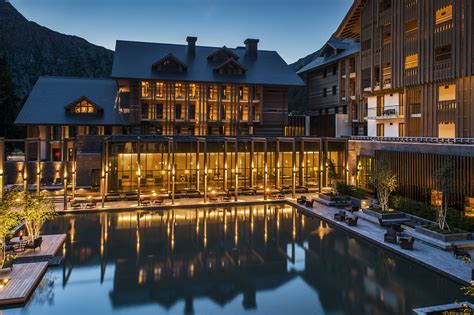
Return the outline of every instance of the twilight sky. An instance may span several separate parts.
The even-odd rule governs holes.
[[[80,36],[92,43],[114,49],[116,39],[183,44],[187,35],[198,36],[198,45],[235,47],[241,45],[246,38],[260,38],[260,49],[275,50],[289,63],[319,49],[335,30],[354,0],[165,0],[10,0],[12,4],[28,19],[59,32]]]

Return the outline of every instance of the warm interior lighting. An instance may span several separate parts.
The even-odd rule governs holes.
[[[3,278],[5,279],[1,279],[0,282],[0,289],[4,289],[10,281],[10,279],[8,278]]]
[[[405,57],[405,69],[410,69],[418,67],[418,54],[413,54]]]
[[[452,20],[453,16],[453,8],[452,4],[449,5],[443,8],[438,9],[436,12],[435,16],[436,20],[435,23],[437,24],[441,24],[450,20]]]

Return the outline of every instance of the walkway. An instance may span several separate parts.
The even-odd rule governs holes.
[[[288,201],[289,204],[299,209],[306,214],[315,215],[331,224],[376,244],[395,253],[419,264],[442,274],[464,285],[469,285],[471,280],[471,268],[470,264],[463,263],[460,259],[456,259],[451,252],[447,252],[418,241],[414,242],[414,250],[404,250],[398,245],[383,242],[385,229],[373,223],[360,218],[357,227],[353,227],[349,226],[345,223],[339,222],[334,220],[334,214],[341,210],[337,208],[329,207],[315,203],[313,208],[309,208],[298,204],[294,201]]]
[[[48,262],[40,262],[36,263],[15,264],[12,271],[8,270],[4,270],[0,272],[0,279],[9,279],[9,281],[4,288],[0,289],[0,305],[11,305],[25,303],[33,291],[41,280],[47,269]]]

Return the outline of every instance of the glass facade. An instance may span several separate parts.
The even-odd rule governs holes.
[[[107,179],[108,193],[133,193],[139,190],[143,193],[153,192],[170,193],[190,190],[211,193],[241,193],[248,192],[257,193],[272,192],[276,190],[283,190],[287,193],[300,189],[318,190],[329,182],[327,171],[320,156],[332,159],[336,172],[337,180],[344,180],[346,175],[346,140],[325,140],[314,138],[263,138],[241,137],[178,137],[174,138],[160,137],[129,137],[118,140],[112,137],[106,141],[108,166]],[[320,182],[323,177],[327,180]]]

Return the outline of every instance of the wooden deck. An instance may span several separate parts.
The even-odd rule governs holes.
[[[49,261],[51,259],[56,256],[61,249],[66,239],[67,235],[65,234],[58,234],[56,235],[42,235],[43,241],[41,247],[34,251],[30,249],[24,252],[16,253],[17,257],[15,263],[19,264],[29,262]]]
[[[39,262],[37,263],[33,263],[17,264],[13,266],[13,271],[7,270],[0,272],[0,279],[4,279],[6,278],[10,279],[9,283],[2,289],[0,289],[0,306],[26,303],[31,294],[43,277],[47,269],[48,263],[46,262]]]

